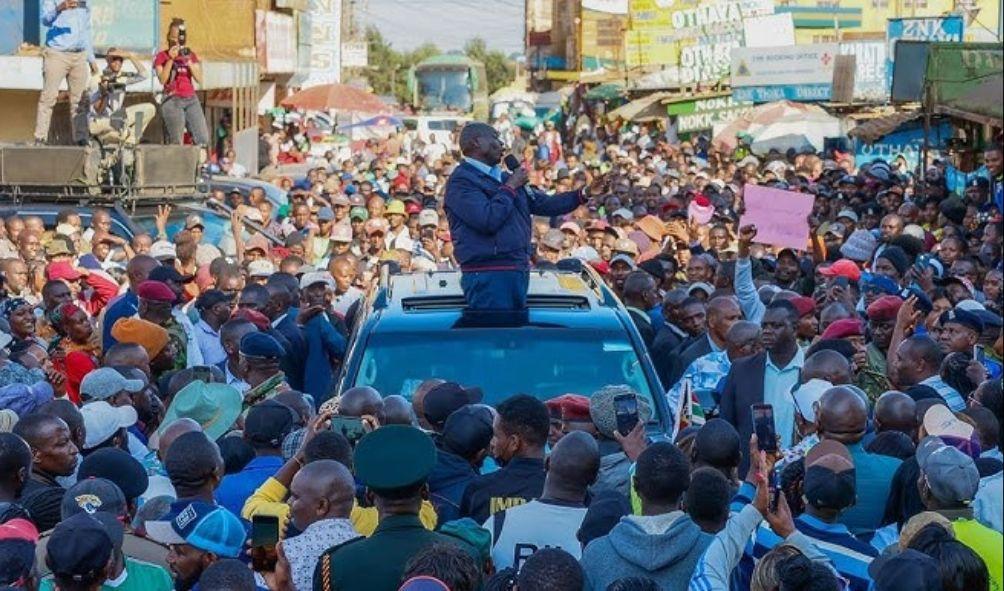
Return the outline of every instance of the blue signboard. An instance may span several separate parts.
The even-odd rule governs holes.
[[[159,29],[159,20],[160,4],[158,0],[86,0],[91,16],[92,40],[96,55],[103,55],[110,46],[134,52],[142,56],[153,56],[160,40]],[[42,0],[33,0],[26,4],[26,10],[36,9],[40,15]],[[48,29],[39,20],[40,39],[44,41]]]
[[[909,170],[914,170],[918,167],[922,153],[924,138],[923,126],[918,120],[903,126],[873,143],[868,144],[858,139],[855,144],[855,166],[861,166],[877,159],[881,159],[894,166],[897,160],[903,158]],[[931,129],[928,137],[929,149],[933,151],[945,149],[947,140],[952,137],[952,127],[948,122],[943,122]]]
[[[887,47],[886,54],[887,64],[886,73],[887,89],[892,90],[893,62],[895,58],[895,44],[897,40],[929,41],[936,42],[962,42],[964,33],[964,21],[962,16],[954,16],[906,18],[889,19],[887,27]]]
[[[760,103],[782,100],[801,101],[806,102],[827,100],[831,98],[832,84],[805,84],[801,85],[755,86],[732,88],[732,96],[735,101],[740,101]]]

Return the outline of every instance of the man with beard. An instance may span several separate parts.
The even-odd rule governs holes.
[[[195,501],[184,506],[167,521],[148,521],[146,525],[148,537],[169,547],[167,560],[177,591],[188,591],[195,586],[204,570],[217,561],[226,558],[237,558],[243,549],[245,541],[245,529],[238,517],[224,508],[200,501]]]

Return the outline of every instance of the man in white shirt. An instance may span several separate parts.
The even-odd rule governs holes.
[[[594,483],[599,472],[600,460],[597,442],[590,434],[576,430],[564,436],[556,445],[545,463],[547,473],[541,498],[494,514],[482,526],[492,534],[492,559],[498,570],[513,566],[517,571],[534,552],[545,547],[555,547],[566,551],[578,560],[581,556],[581,545],[576,536],[587,510],[584,503],[588,487]]]

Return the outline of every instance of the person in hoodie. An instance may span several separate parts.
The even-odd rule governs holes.
[[[635,395],[638,399],[638,421],[645,425],[651,418],[651,408],[646,400],[626,385],[608,385],[595,392],[590,398],[589,413],[598,433],[598,442],[601,459],[599,475],[595,483],[590,490],[595,495],[607,491],[614,491],[626,496],[629,496],[631,459],[625,453],[617,437],[617,422],[613,399],[620,395]]]
[[[647,577],[656,581],[661,589],[686,589],[697,562],[713,539],[712,535],[703,532],[681,509],[681,502],[689,484],[690,466],[685,454],[669,442],[658,442],[647,447],[638,458],[633,479],[634,488],[641,501],[641,515],[626,515],[607,535],[590,542],[583,552],[581,561],[585,574],[587,591],[604,590],[613,582],[624,577],[636,576]]]
[[[476,478],[481,465],[489,452],[493,431],[493,414],[488,406],[468,404],[449,414],[439,437],[434,438],[437,444],[437,462],[429,478],[430,500],[435,508],[440,524],[461,518],[460,505],[465,490],[470,482]]]

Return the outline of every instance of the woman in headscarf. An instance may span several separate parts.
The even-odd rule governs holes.
[[[100,342],[89,317],[84,310],[71,302],[60,306],[51,314],[54,328],[57,332],[57,336],[53,338],[49,345],[49,356],[65,376],[65,362],[66,355],[77,350],[88,354],[96,360],[101,354]]]
[[[34,313],[34,307],[26,299],[14,297],[6,299],[0,302],[0,313],[10,326],[10,333],[13,338],[12,345],[17,348],[27,347],[27,342],[33,342],[43,346],[45,345],[44,341],[36,336],[36,319]]]

